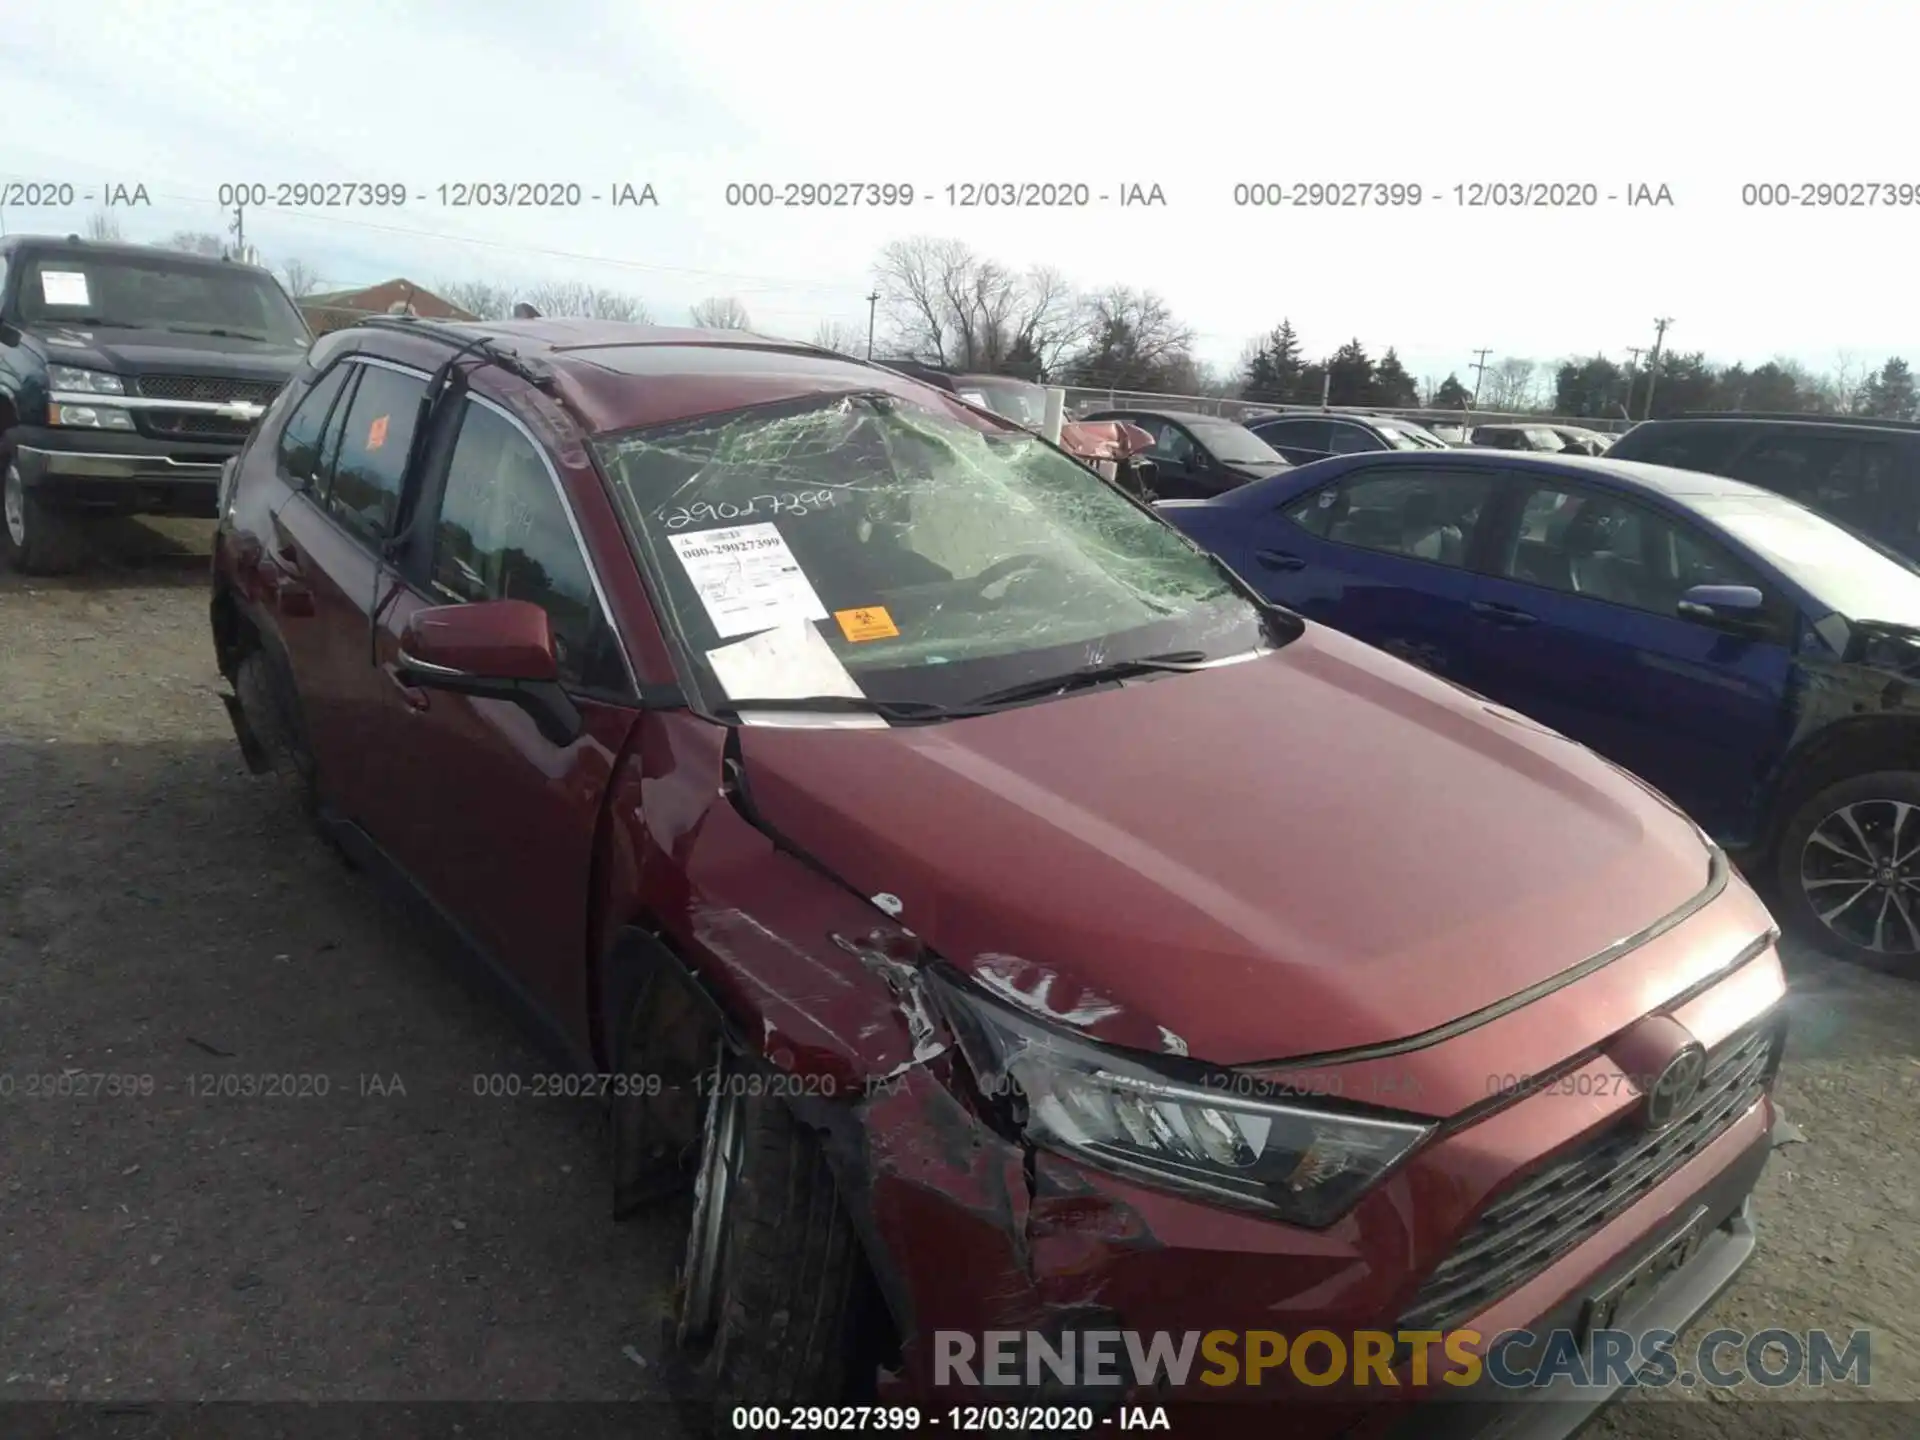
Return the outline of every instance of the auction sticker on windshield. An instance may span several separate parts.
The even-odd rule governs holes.
[[[87,276],[81,272],[42,270],[40,276],[44,303],[59,306],[88,306],[90,302]]]
[[[775,524],[768,522],[669,536],[669,541],[698,593],[720,638],[730,638],[750,634],[795,619],[815,621],[828,619],[828,613]]]

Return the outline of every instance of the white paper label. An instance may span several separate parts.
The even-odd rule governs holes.
[[[775,524],[759,523],[670,536],[670,542],[701,598],[719,636],[726,638],[751,634],[791,620],[825,621],[827,612]]]
[[[51,305],[84,307],[90,304],[87,276],[81,272],[41,270],[40,275],[44,303]]]
[[[795,619],[740,641],[708,651],[707,658],[727,695],[735,699],[797,699],[824,696],[862,697],[863,692],[833,650],[810,621]]]

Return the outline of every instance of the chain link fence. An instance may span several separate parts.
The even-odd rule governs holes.
[[[1339,414],[1396,416],[1428,426],[1438,425],[1467,428],[1487,424],[1510,423],[1571,426],[1616,435],[1631,427],[1626,420],[1595,417],[1558,416],[1536,412],[1389,407],[1319,406],[1262,403],[1224,397],[1066,386],[1067,417],[1076,419],[1097,411],[1119,409],[1174,410],[1211,415],[1242,423],[1263,416],[1282,414]]]

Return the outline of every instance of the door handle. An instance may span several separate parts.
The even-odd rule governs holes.
[[[1502,624],[1514,626],[1527,626],[1537,622],[1537,617],[1517,607],[1489,601],[1472,601],[1470,607],[1473,612]]]
[[[396,662],[388,662],[380,666],[383,672],[398,691],[404,703],[411,709],[417,711],[428,710],[430,702],[428,692],[412,684]]]
[[[1272,550],[1260,550],[1255,552],[1255,558],[1264,568],[1283,571],[1297,571],[1305,568],[1306,561],[1293,554]]]
[[[303,574],[298,547],[290,540],[284,540],[274,547],[274,574],[271,583],[280,610],[289,616],[310,617],[315,613],[311,590],[303,583]]]

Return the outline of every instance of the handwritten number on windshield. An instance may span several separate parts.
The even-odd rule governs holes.
[[[730,502],[701,502],[660,512],[661,523],[671,532],[690,525],[708,523],[732,523],[753,518],[757,515],[800,517],[831,507],[839,502],[840,493],[831,488],[774,495],[757,495],[742,504]]]

